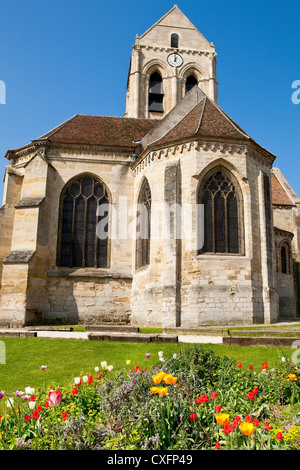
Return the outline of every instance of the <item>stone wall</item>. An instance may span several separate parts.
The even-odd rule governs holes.
[[[278,315],[276,287],[273,260],[273,236],[269,245],[267,242],[266,216],[262,183],[262,173],[270,175],[270,168],[249,151],[221,153],[216,150],[216,145],[204,146],[194,143],[187,145],[179,145],[171,151],[162,153],[156,152],[156,157],[148,157],[135,168],[135,200],[137,199],[140,186],[144,176],[148,179],[153,196],[153,203],[162,208],[166,202],[181,201],[183,218],[181,225],[183,231],[179,245],[172,239],[165,239],[161,236],[155,240],[151,239],[151,265],[134,271],[133,276],[132,309],[132,319],[135,325],[146,323],[166,327],[182,326],[187,327],[200,325],[270,323],[277,321]],[[238,183],[243,198],[243,222],[244,254],[217,256],[219,255],[198,254],[196,243],[197,237],[196,213],[189,213],[196,205],[198,188],[202,179],[212,168],[224,167],[231,173]],[[179,184],[175,168],[180,169],[180,182]],[[152,224],[156,222],[157,217],[152,210]],[[173,179],[171,184],[166,175],[170,175],[173,170]],[[180,199],[176,188],[180,183]],[[166,223],[168,219],[162,215],[161,219]]]

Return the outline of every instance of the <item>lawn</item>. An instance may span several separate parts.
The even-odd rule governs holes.
[[[0,338],[5,344],[6,364],[0,364],[0,391],[4,390],[8,393],[13,393],[17,390],[23,390],[27,385],[36,388],[47,386],[61,387],[71,385],[75,376],[90,375],[95,374],[94,368],[105,361],[115,367],[109,375],[113,378],[121,372],[127,373],[130,368],[139,365],[142,369],[146,368],[150,369],[158,360],[158,352],[162,350],[166,359],[176,353],[180,353],[181,348],[186,348],[190,344],[178,343],[129,343],[92,341],[76,339],[24,338]],[[248,368],[250,364],[254,366],[254,370],[261,371],[262,363],[267,360],[270,368],[278,364],[284,355],[289,360],[294,352],[293,348],[281,349],[270,347],[237,347],[209,344],[203,344],[204,348],[210,349],[218,356],[225,356],[243,362],[243,368]],[[43,372],[40,368],[41,365],[47,365],[47,369]],[[145,356],[146,352],[152,354],[148,360]],[[132,361],[130,366],[125,364],[128,359]]]

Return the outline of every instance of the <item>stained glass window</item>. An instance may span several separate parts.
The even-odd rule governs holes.
[[[108,266],[108,223],[106,226],[106,236],[99,238],[96,231],[97,225],[104,217],[109,217],[106,211],[104,216],[97,216],[97,210],[104,203],[108,209],[109,197],[105,187],[96,177],[88,175],[82,175],[72,180],[64,189],[61,196],[60,210],[57,265],[63,267],[74,267],[83,268],[85,267],[104,268]]]

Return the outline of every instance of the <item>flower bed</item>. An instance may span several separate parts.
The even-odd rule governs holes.
[[[218,450],[226,449],[247,450],[298,449],[300,442],[299,400],[300,394],[300,371],[296,365],[285,360],[279,362],[277,368],[270,369],[265,361],[257,371],[250,365],[217,356],[198,345],[184,348],[179,354],[166,359],[162,350],[158,355],[158,361],[153,370],[142,369],[128,359],[123,361],[127,373],[120,373],[115,380],[110,379],[113,365],[103,362],[96,367],[93,375],[77,376],[69,387],[51,387],[38,390],[28,387],[23,391],[17,390],[13,396],[7,396],[4,390],[0,392],[1,415],[0,420],[0,449],[14,449],[53,450],[57,449],[150,450],[156,449],[169,450]],[[47,366],[43,365],[41,373],[47,374]],[[148,359],[151,354],[145,353]]]

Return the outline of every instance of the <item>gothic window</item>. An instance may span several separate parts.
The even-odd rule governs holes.
[[[174,32],[171,36],[171,47],[174,48],[178,48],[179,46],[179,36],[175,33]]]
[[[138,201],[137,217],[136,232],[136,268],[148,265],[150,262],[150,244],[151,222],[151,192],[149,184],[146,178],[142,185],[139,196]]]
[[[200,252],[202,253],[239,254],[243,254],[243,226],[242,205],[237,185],[227,173],[221,169],[219,169],[206,178],[198,194],[198,203],[204,205],[204,219],[201,221],[204,225],[204,244]]]
[[[287,244],[286,242],[281,245],[280,253],[281,267],[281,273],[285,274],[289,274],[290,272],[289,259],[290,261],[290,251],[288,243]]]
[[[191,76],[187,77],[186,82],[186,93],[192,89],[193,87],[198,85],[197,79],[193,76],[195,75],[189,75]]]
[[[101,181],[94,176],[86,174],[72,179],[70,183],[65,187],[61,195],[60,204],[59,227],[57,265],[62,267],[79,268],[91,267],[96,268],[104,268],[108,267],[108,209],[109,199],[107,190]],[[97,224],[104,229],[97,234]],[[103,210],[97,216],[97,212],[101,205]]]
[[[163,112],[164,111],[163,106],[163,99],[164,95],[163,90],[163,84],[161,75],[157,72],[155,72],[150,76],[149,83],[149,111],[159,112]]]

